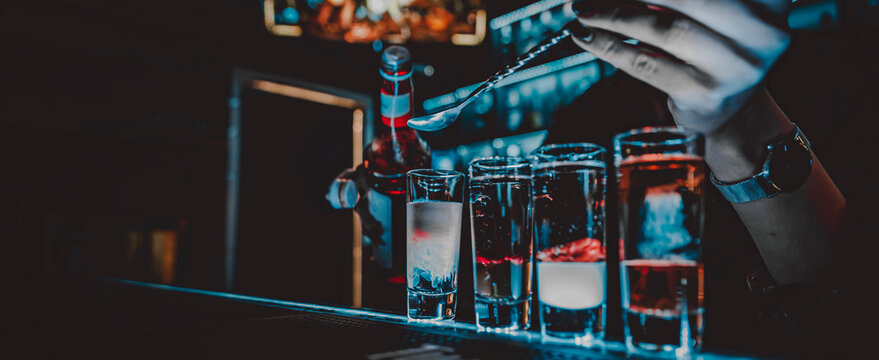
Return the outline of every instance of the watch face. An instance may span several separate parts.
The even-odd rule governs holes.
[[[794,141],[778,143],[772,145],[768,167],[770,182],[781,191],[786,192],[794,191],[804,184],[806,180],[810,175],[812,162],[811,153],[803,144]]]

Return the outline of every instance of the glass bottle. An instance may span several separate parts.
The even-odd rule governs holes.
[[[411,55],[405,47],[395,45],[387,47],[382,53],[380,73],[381,78],[380,101],[381,122],[375,125],[375,136],[363,152],[364,162],[355,169],[346,170],[335,179],[326,198],[334,208],[353,208],[357,202],[356,209],[361,218],[363,239],[362,307],[403,312],[405,308],[406,290],[405,270],[406,240],[405,174],[409,170],[430,167],[430,148],[414,129],[408,127],[407,122],[412,116],[414,108]],[[366,182],[365,186],[356,186],[357,181]],[[359,188],[355,196],[355,188]]]
[[[414,108],[411,55],[404,46],[390,46],[382,54],[380,73],[382,80],[380,95],[381,123],[377,124],[374,138],[364,151],[364,168],[369,189],[366,195],[369,213],[381,227],[381,232],[371,228],[362,217],[364,240],[364,257],[363,306],[368,307],[374,306],[402,311],[405,307],[405,236],[406,232],[405,175],[408,170],[430,167],[430,149],[415,130],[407,126],[407,122],[412,116]]]

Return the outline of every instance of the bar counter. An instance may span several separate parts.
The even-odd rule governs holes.
[[[453,322],[438,324],[409,321],[405,316],[382,312],[271,299],[112,278],[103,278],[92,281],[68,283],[4,295],[0,300],[5,310],[4,326],[9,332],[2,337],[12,346],[5,349],[29,358],[255,358],[334,359],[606,359],[625,358],[625,346],[615,338],[607,341],[603,350],[588,349],[572,345],[541,342],[539,331],[534,330],[503,334],[477,332],[473,323]],[[715,349],[704,349],[696,358],[707,359],[755,358],[750,355]]]

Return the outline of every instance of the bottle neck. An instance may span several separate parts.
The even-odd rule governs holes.
[[[407,70],[396,72],[390,72],[381,68],[382,84],[380,98],[381,120],[385,127],[398,129],[407,128],[407,122],[412,116],[414,105],[414,101],[411,71]]]

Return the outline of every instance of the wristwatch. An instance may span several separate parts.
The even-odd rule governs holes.
[[[768,155],[761,172],[748,179],[733,183],[725,183],[717,180],[713,173],[710,176],[710,180],[724,197],[729,201],[735,203],[743,203],[765,198],[770,198],[784,192],[793,192],[803,185],[809,177],[812,167],[811,147],[809,141],[797,126],[793,125],[794,129],[792,133],[780,136],[772,141],[767,145]]]

